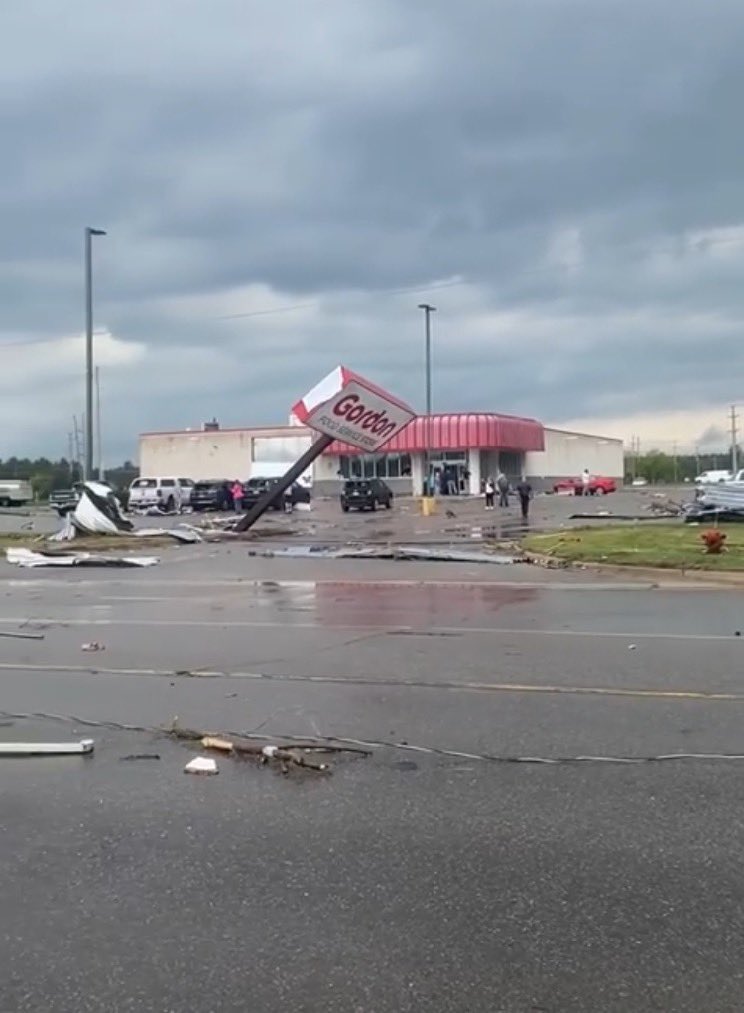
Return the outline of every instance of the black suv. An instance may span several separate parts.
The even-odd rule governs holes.
[[[262,495],[271,487],[279,484],[280,479],[276,478],[253,477],[244,483],[243,509],[247,510],[253,507]],[[288,501],[293,506],[299,503],[309,503],[311,499],[310,491],[299,483],[295,482],[283,495],[277,495],[276,499],[270,504],[270,510],[282,510]]]
[[[225,511],[233,509],[233,503],[231,491],[231,483],[226,479],[217,479],[213,480],[200,480],[195,482],[191,497],[191,505],[194,511],[205,511],[212,510]]]
[[[340,497],[342,511],[347,512],[351,509],[368,510],[375,511],[379,505],[389,509],[393,506],[393,493],[389,486],[381,479],[367,479],[363,480],[349,480],[345,482]]]

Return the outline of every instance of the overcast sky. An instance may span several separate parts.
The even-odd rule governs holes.
[[[423,323],[417,302],[435,303],[435,409],[510,411],[647,442],[718,440],[729,402],[744,400],[744,132],[742,128],[744,5],[740,0],[341,0],[68,0],[5,4],[0,19],[0,209],[0,453],[65,454],[72,415],[83,410],[83,227],[108,230],[95,244],[97,354],[102,376],[105,447],[109,463],[135,454],[138,431],[196,426],[215,415],[226,425],[284,423],[290,404],[339,361],[423,405]]]

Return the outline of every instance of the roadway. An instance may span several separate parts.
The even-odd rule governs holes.
[[[649,580],[542,571],[534,567],[258,558],[242,545],[205,545],[166,551],[161,566],[145,571],[0,571],[0,632],[44,633],[43,641],[0,637],[3,738],[96,737],[94,757],[3,761],[3,974],[0,1008],[21,1011],[297,1010],[384,1013],[396,1011],[732,1011],[742,1008],[742,915],[739,858],[744,840],[741,782],[744,760],[696,758],[625,764],[600,759],[554,764],[500,762],[498,758],[653,757],[663,754],[744,754],[743,597],[738,591],[654,586]],[[376,743],[369,759],[336,759],[332,776],[288,775],[220,758],[220,776],[201,780],[181,773],[193,750],[153,732],[83,725],[75,718],[156,729],[177,715],[182,726],[263,734],[347,737]],[[106,647],[93,655],[80,646],[94,639]],[[122,761],[139,753],[160,755],[160,760]]]

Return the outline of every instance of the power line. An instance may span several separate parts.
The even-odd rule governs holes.
[[[365,291],[365,295],[375,297],[408,294],[425,293],[442,289],[465,285],[469,283],[465,278],[451,281],[422,286],[380,290],[379,291],[371,290]],[[260,310],[220,316],[215,319],[229,320],[271,315],[279,313],[293,312],[300,309],[318,307],[319,299],[312,302],[293,304],[273,309]]]

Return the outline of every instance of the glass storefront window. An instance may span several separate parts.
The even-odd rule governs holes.
[[[343,478],[373,478],[390,479],[411,476],[411,459],[409,454],[375,454],[373,455],[358,455],[340,456],[339,461],[339,472]]]

